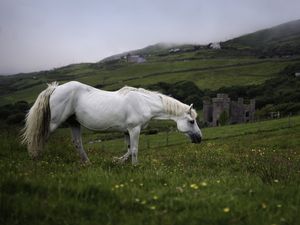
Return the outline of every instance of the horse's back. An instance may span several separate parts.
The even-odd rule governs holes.
[[[113,92],[96,89],[91,89],[91,90],[84,92],[78,96],[77,101],[75,108],[75,113],[78,120],[83,125],[88,128],[95,130],[118,130],[125,131],[128,126],[134,126],[142,122],[146,118],[144,116],[149,117],[147,107],[143,107],[144,103],[143,98],[139,92],[133,91],[129,91],[125,93],[118,91]]]
[[[84,126],[94,130],[113,129],[118,130],[122,130],[127,115],[126,110],[126,103],[124,97],[117,94],[117,92],[112,92],[95,89],[78,96],[78,99],[75,111],[78,119]]]
[[[116,92],[103,91],[76,81],[72,81],[57,87],[50,100],[51,101],[50,105],[51,109],[52,119],[54,122],[59,121],[64,121],[74,115],[79,122],[84,126],[93,130],[106,129],[111,126],[120,127],[125,115],[124,111],[123,96],[118,95]]]
[[[116,91],[116,92],[103,91],[76,81],[72,81],[64,84],[57,87],[50,99],[51,117],[53,122],[60,121],[64,121],[74,114],[78,121],[85,127],[95,130],[104,130],[108,129],[117,130],[123,130],[127,127],[140,123],[148,117],[149,117],[148,107],[144,106],[145,99],[142,93],[130,90],[123,92]]]

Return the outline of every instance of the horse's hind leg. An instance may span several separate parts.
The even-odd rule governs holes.
[[[115,157],[114,160],[115,161],[120,162],[118,163],[123,163],[127,161],[131,155],[130,148],[130,137],[128,132],[126,132],[125,135],[125,142],[127,149],[126,155],[125,153],[123,156],[119,157]]]
[[[70,125],[71,130],[72,134],[72,141],[74,145],[80,156],[82,162],[85,163],[90,163],[90,161],[84,149],[82,144],[81,131],[81,127],[79,123],[77,121],[75,122],[72,121],[72,123]]]

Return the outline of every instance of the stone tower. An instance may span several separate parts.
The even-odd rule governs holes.
[[[251,99],[250,102],[250,111],[249,109],[250,113],[250,121],[254,121],[255,119],[255,107],[256,103],[255,99]]]
[[[238,101],[231,101],[227,94],[217,94],[217,97],[212,99],[212,102],[208,99],[203,100],[203,117],[204,123],[210,126],[216,126],[220,125],[220,116],[225,112],[228,116],[228,122],[231,124],[242,123],[247,122],[254,121],[255,117],[255,99],[250,100],[250,104],[245,104],[243,98],[238,98]]]
[[[204,123],[207,125],[211,125],[211,124],[213,120],[213,107],[210,99],[204,99],[203,102],[203,115]]]
[[[230,99],[227,94],[217,94],[217,97],[212,99],[213,107],[213,118],[212,125],[214,126],[218,126],[220,122],[219,121],[220,115],[224,112],[226,112],[229,117],[230,113]]]

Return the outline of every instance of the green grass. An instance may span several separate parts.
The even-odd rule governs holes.
[[[298,224],[300,217],[299,207],[300,203],[300,116],[284,119],[239,125],[203,129],[205,139],[201,145],[189,144],[184,136],[176,132],[169,133],[168,147],[166,145],[166,133],[147,136],[142,134],[138,166],[133,166],[129,163],[124,165],[117,165],[112,163],[113,156],[119,156],[125,153],[122,139],[111,140],[96,144],[88,144],[89,140],[104,139],[103,134],[84,132],[85,147],[92,162],[91,166],[82,166],[71,144],[68,130],[61,129],[51,137],[41,160],[33,161],[28,158],[25,148],[19,144],[15,129],[2,130],[0,137],[1,148],[0,155],[0,224],[7,224],[252,224]]]

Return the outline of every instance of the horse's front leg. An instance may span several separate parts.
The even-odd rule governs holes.
[[[127,131],[129,131],[130,141],[130,149],[132,160],[132,164],[134,165],[138,163],[138,158],[137,160],[138,152],[139,137],[140,135],[141,127],[137,126],[137,127],[132,128]]]

